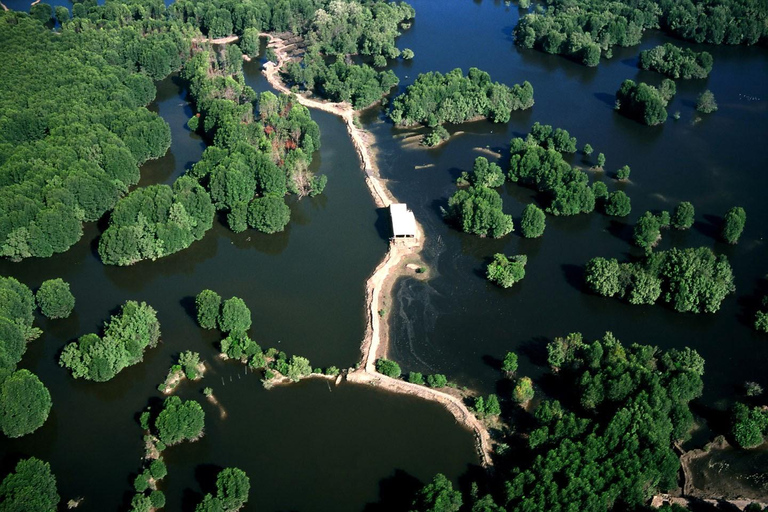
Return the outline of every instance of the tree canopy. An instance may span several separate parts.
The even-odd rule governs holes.
[[[18,462],[14,471],[6,476],[0,484],[0,509],[11,512],[30,510],[42,512],[55,512],[60,499],[57,488],[56,479],[52,473],[49,464],[33,457]]]
[[[44,281],[36,294],[36,301],[42,313],[47,317],[53,319],[69,317],[75,305],[75,298],[71,293],[69,284],[61,279],[57,278]]]
[[[524,255],[507,256],[498,253],[495,254],[492,262],[487,265],[486,275],[488,280],[504,288],[509,288],[517,282],[521,280],[525,277],[525,267],[528,258]]]
[[[489,74],[476,68],[470,68],[466,77],[458,67],[444,75],[436,71],[419,75],[414,83],[408,86],[403,94],[394,99],[389,116],[396,124],[407,126],[421,123],[433,127],[447,122],[456,124],[479,117],[484,117],[494,122],[503,123],[509,122],[511,111],[529,109],[534,103],[532,85],[526,81],[521,85],[515,85],[511,88],[498,82],[492,82]]]
[[[619,263],[614,259],[594,258],[587,264],[585,277],[588,287],[595,293],[605,296],[618,296],[633,304],[653,304],[660,298],[678,312],[702,312],[713,313],[717,311],[725,297],[735,291],[733,272],[727,258],[723,255],[716,256],[708,247],[681,249],[674,248],[668,251],[660,251],[648,256],[642,261],[634,263]]]
[[[650,126],[661,124],[665,122],[667,118],[666,106],[675,92],[674,81],[663,79],[660,89],[642,82],[636,83],[628,78],[622,84],[616,95],[616,109],[623,114],[640,122]]]
[[[127,301],[122,307],[120,313],[114,316],[105,324],[104,334],[101,338],[96,334],[87,334],[66,346],[62,352],[59,362],[61,366],[71,370],[73,377],[102,382],[110,380],[126,367],[142,362],[145,349],[156,347],[160,337],[160,326],[155,309],[143,302]]]
[[[489,236],[496,238],[500,238],[513,231],[513,221],[510,215],[504,213],[502,209],[502,198],[495,190],[481,186],[477,187],[471,186],[465,189],[460,189],[449,198],[447,214],[449,219],[455,222],[464,232],[478,235],[482,237]]]
[[[171,396],[165,399],[162,409],[156,418],[154,424],[158,437],[164,445],[174,445],[186,440],[193,441],[202,436],[204,425],[204,412],[199,403],[193,400],[182,401],[178,396]]]
[[[16,371],[8,377],[4,379],[0,385],[0,428],[6,436],[13,438],[20,437],[35,431],[44,424],[48,417],[52,404],[49,391],[36,375],[25,369]]]
[[[656,71],[675,79],[706,78],[712,69],[713,61],[712,55],[705,51],[696,52],[688,48],[681,48],[670,43],[666,43],[640,53],[639,66],[643,69]]]

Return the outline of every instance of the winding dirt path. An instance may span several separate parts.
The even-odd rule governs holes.
[[[386,357],[388,350],[389,329],[388,324],[379,313],[385,300],[388,296],[394,280],[405,273],[405,260],[417,257],[423,246],[424,232],[417,222],[417,237],[411,242],[392,242],[386,255],[366,284],[366,298],[367,320],[366,334],[361,346],[362,358],[358,369],[346,375],[349,382],[373,385],[393,392],[416,396],[442,404],[455,418],[458,422],[474,432],[478,451],[483,466],[489,467],[493,465],[491,439],[487,428],[464,404],[462,400],[445,392],[385,376],[377,372],[375,364],[378,357]],[[383,208],[397,202],[379,175],[379,170],[371,150],[373,135],[357,126],[354,109],[351,104],[320,101],[303,95],[296,95],[297,101],[304,106],[328,112],[342,118],[360,159],[367,186],[377,206]],[[281,79],[279,73],[282,66],[289,60],[285,40],[274,34],[263,33],[259,35],[269,38],[268,46],[276,53],[277,63],[267,62],[263,71],[268,82],[277,90],[287,94],[292,93]]]

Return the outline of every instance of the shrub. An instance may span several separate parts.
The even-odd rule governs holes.
[[[399,378],[401,374],[401,368],[396,362],[381,358],[376,361],[376,368],[378,372],[389,377],[395,378]]]

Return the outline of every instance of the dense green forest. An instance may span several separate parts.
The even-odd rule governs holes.
[[[643,69],[656,71],[675,79],[706,78],[712,69],[713,61],[712,55],[705,51],[697,52],[687,48],[681,48],[670,43],[640,52],[639,66]]]
[[[445,123],[459,123],[481,117],[500,123],[509,122],[511,111],[528,109],[534,105],[533,88],[529,82],[511,87],[491,80],[489,73],[471,67],[465,77],[459,68],[444,74],[433,72],[419,75],[414,83],[408,86],[403,94],[395,98],[389,116],[398,125],[409,126],[420,123],[432,127]]]
[[[396,58],[402,54],[394,43],[400,29],[408,26],[415,15],[413,8],[406,3],[362,2],[346,2],[335,1],[325,4],[316,11],[308,27],[297,32],[303,35],[307,47],[300,61],[290,61],[285,68],[285,77],[288,83],[313,92],[332,101],[351,103],[355,108],[364,108],[377,101],[400,81],[391,70],[377,71],[367,64],[355,64],[350,57],[354,55],[370,56],[373,60],[373,65],[378,68],[386,66],[388,59]],[[402,53],[404,58],[413,58],[413,53],[408,50]]]
[[[499,457],[497,473],[498,491],[483,495],[475,484],[468,496],[453,488],[450,481],[439,475],[419,492],[413,504],[417,511],[459,510],[465,503],[471,511],[565,511],[630,510],[642,507],[653,494],[676,487],[679,462],[672,443],[686,439],[694,421],[688,403],[702,394],[704,361],[693,349],[662,351],[650,345],[624,345],[609,332],[600,340],[587,342],[576,332],[547,344],[548,361],[558,385],[547,389],[558,390],[555,394],[540,402],[526,422],[520,415],[530,415],[523,410],[517,416],[518,431],[503,439],[503,446],[517,445],[521,448]],[[512,414],[511,403],[515,396],[502,397],[502,414]],[[517,368],[513,358],[505,368]],[[532,396],[532,387],[526,396]]]
[[[600,295],[608,297],[618,296],[633,304],[655,304],[660,298],[678,312],[702,312],[713,313],[717,311],[725,297],[735,291],[734,278],[730,263],[725,255],[715,255],[708,247],[681,249],[674,248],[668,251],[660,251],[649,255],[642,261],[631,263],[619,263],[616,259],[594,258],[586,265],[585,279],[589,289]]]
[[[576,2],[569,0],[546,0],[546,7],[521,17],[514,30],[516,44],[525,48],[535,48],[548,53],[564,55],[587,66],[598,66],[601,56],[611,58],[613,46],[628,47],[638,45],[646,29],[661,29],[677,37],[699,43],[722,44],[756,44],[768,36],[768,7],[761,0],[642,0],[636,1],[588,0]]]
[[[154,79],[160,78],[181,66],[181,56],[189,51],[189,39],[173,24],[148,19],[120,26],[120,16],[131,18],[130,8],[114,3],[115,19],[92,22],[89,18],[66,21],[60,33],[53,33],[38,21],[20,13],[0,12],[0,58],[4,63],[0,72],[0,81],[4,93],[0,99],[0,251],[4,257],[16,260],[33,256],[42,257],[65,251],[81,238],[83,222],[97,220],[117,202],[139,178],[138,166],[149,159],[163,156],[170,144],[170,129],[164,121],[144,107],[155,97]],[[100,25],[111,26],[112,30],[96,30]],[[103,16],[107,16],[108,8],[99,8]]]

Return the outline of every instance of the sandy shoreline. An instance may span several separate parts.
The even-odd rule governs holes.
[[[452,414],[459,423],[474,431],[478,451],[483,466],[491,466],[491,440],[488,430],[464,404],[461,399],[435,389],[384,376],[376,371],[375,363],[378,357],[387,357],[389,337],[388,324],[379,312],[385,300],[389,298],[392,286],[397,278],[412,271],[406,268],[406,262],[420,261],[419,254],[423,246],[424,233],[421,227],[417,222],[418,235],[413,241],[391,243],[387,253],[366,284],[366,311],[367,321],[366,332],[361,347],[361,362],[358,369],[346,375],[349,382],[373,385],[389,391],[411,395],[440,403]],[[383,208],[397,202],[379,175],[379,170],[370,148],[373,141],[373,135],[356,125],[354,108],[350,104],[320,101],[301,95],[295,95],[300,104],[334,114],[342,118],[358,155],[368,188],[377,206]],[[269,39],[268,47],[272,49],[277,57],[277,63],[267,62],[263,71],[268,82],[277,90],[287,94],[292,94],[279,77],[279,70],[288,59],[284,40],[274,34],[259,34]]]

